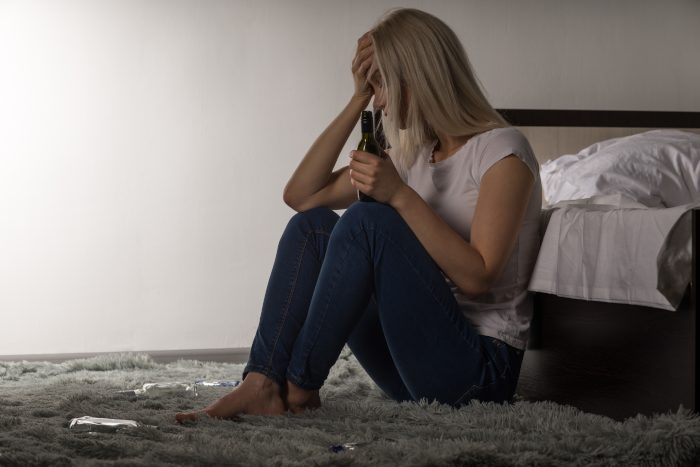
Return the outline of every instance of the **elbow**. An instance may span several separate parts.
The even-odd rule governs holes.
[[[290,205],[290,204],[292,201],[292,197],[290,196],[291,194],[289,189],[288,186],[283,189],[283,195],[282,197],[285,204]]]
[[[283,199],[284,203],[290,207],[292,207],[292,202],[291,198],[287,192],[285,192],[287,191],[283,192]]]
[[[494,267],[479,257],[482,262],[475,267],[471,267],[467,270],[463,270],[460,278],[461,282],[454,282],[464,294],[471,298],[477,297],[490,291],[500,276],[500,268]]]
[[[296,207],[297,203],[290,195],[287,191],[283,191],[283,200],[285,204],[291,208],[296,211],[299,211]]]
[[[282,196],[284,203],[288,206],[293,208],[297,202],[299,197],[299,193],[294,188],[291,183],[291,178],[284,187],[282,191],[283,191]]]
[[[491,288],[494,282],[491,278],[485,276],[483,277],[476,277],[468,278],[462,281],[458,286],[461,291],[470,298],[474,298],[479,296],[489,291]]]

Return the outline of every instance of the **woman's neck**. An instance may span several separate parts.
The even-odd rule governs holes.
[[[433,162],[438,162],[447,159],[460,149],[472,136],[451,136],[442,134],[438,134],[438,141],[433,151]]]

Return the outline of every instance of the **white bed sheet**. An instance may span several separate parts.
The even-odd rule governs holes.
[[[579,299],[649,306],[673,311],[677,309],[690,281],[692,257],[691,244],[691,209],[700,206],[699,202],[671,208],[649,208],[619,195],[608,195],[558,203],[543,211],[543,224],[546,228],[539,254],[528,290]]]

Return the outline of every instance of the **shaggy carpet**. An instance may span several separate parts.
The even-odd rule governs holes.
[[[395,403],[382,395],[346,347],[321,391],[323,408],[303,414],[272,417],[242,416],[236,421],[204,419],[194,424],[180,426],[173,421],[175,412],[202,407],[232,389],[228,388],[201,388],[196,398],[191,391],[168,391],[129,397],[116,391],[141,387],[144,383],[231,379],[239,379],[244,365],[181,360],[171,364],[158,364],[145,354],[112,354],[58,364],[45,362],[0,362],[0,465],[246,465],[306,466],[315,465],[384,465],[421,466],[458,465],[695,465],[700,462],[700,419],[686,410],[649,417],[637,416],[621,422],[552,403],[517,402],[509,405],[475,402],[458,410],[435,403]],[[69,428],[71,419],[84,416],[137,420],[144,425],[113,433],[77,431]]]

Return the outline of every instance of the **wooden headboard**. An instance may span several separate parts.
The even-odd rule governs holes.
[[[499,111],[509,123],[519,128],[528,139],[540,164],[565,154],[575,154],[580,150],[598,141],[639,133],[655,128],[674,128],[700,133],[700,112],[631,111],[554,110],[508,109],[499,109]]]

